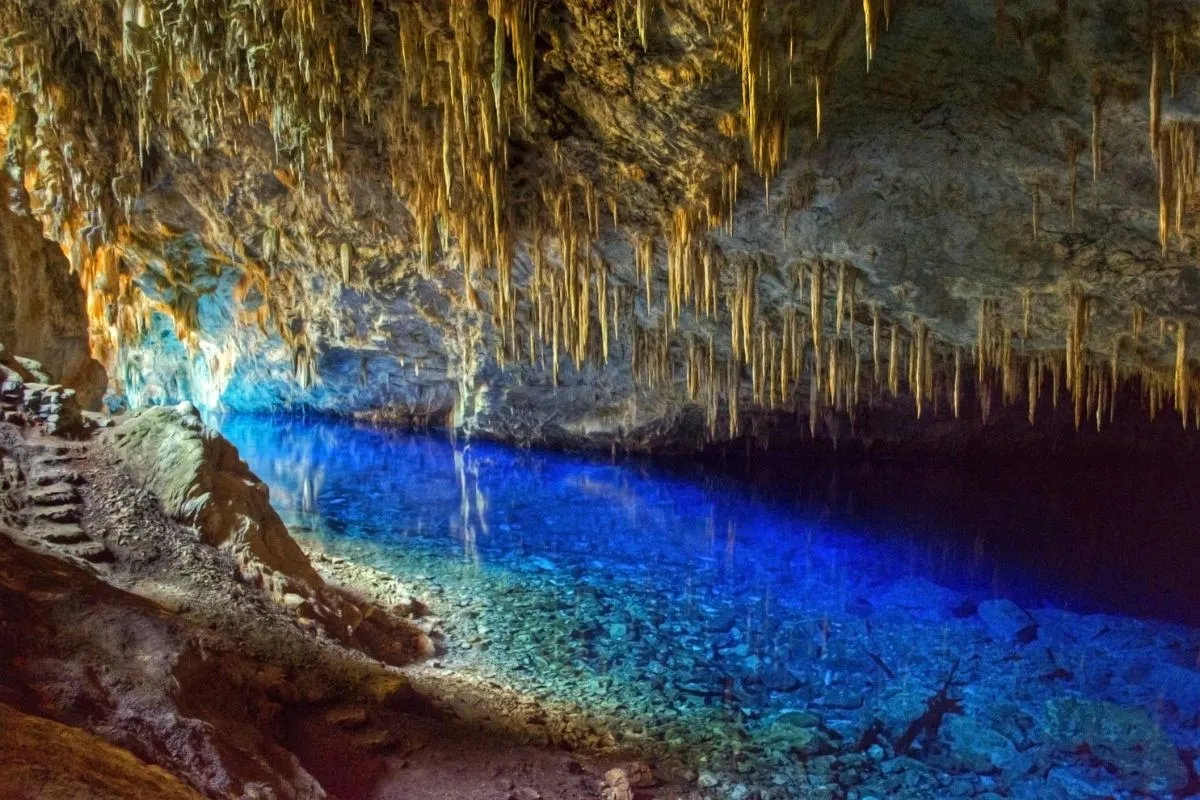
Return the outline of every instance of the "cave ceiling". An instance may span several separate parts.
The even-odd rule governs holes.
[[[532,409],[544,417],[611,416],[624,426],[667,408],[701,408],[711,436],[734,435],[750,409],[848,412],[873,398],[903,395],[916,412],[987,414],[992,403],[1037,407],[1049,397],[1100,425],[1130,386],[1148,409],[1200,414],[1200,389],[1189,334],[1200,332],[1196,225],[1200,9],[1190,3],[1156,1],[644,0],[7,0],[0,9],[0,133],[6,142],[5,201],[61,246],[87,295],[92,352],[132,403],[192,396],[204,405],[448,414],[457,425]]]

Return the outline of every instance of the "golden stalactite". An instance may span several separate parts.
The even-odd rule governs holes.
[[[1175,340],[1176,344],[1174,372],[1174,394],[1176,407],[1179,412],[1183,426],[1186,430],[1188,423],[1188,417],[1191,383],[1191,378],[1187,358],[1188,336],[1188,325],[1186,321],[1178,321],[1175,327]]]
[[[1069,217],[1072,230],[1076,228],[1078,187],[1078,157],[1086,142],[1082,135],[1073,128],[1068,128],[1064,130],[1065,144],[1065,152],[1068,169],[1069,197]]]
[[[824,295],[825,265],[818,260],[811,268],[810,315],[812,335],[812,341],[815,353],[820,353],[822,348],[822,334],[824,310]],[[819,358],[814,360],[817,365],[815,373],[820,376]]]
[[[954,347],[954,365],[952,403],[953,416],[956,420],[960,418],[961,410],[962,379],[961,375],[962,369],[962,352],[960,347]]]
[[[838,273],[835,308],[835,323],[834,327],[835,335],[840,337],[842,333],[846,299],[846,285],[847,281],[846,262],[840,261],[838,268]]]
[[[915,358],[914,376],[915,374],[914,390],[917,420],[921,418],[927,394],[928,380],[927,375],[931,375],[931,366],[926,350],[927,346],[928,326],[923,322],[916,322],[915,327],[915,336],[913,337]]]
[[[889,339],[888,389],[892,397],[898,397],[900,392],[899,377],[900,344],[899,339],[899,328],[897,324],[893,323],[890,328]]]
[[[1022,337],[1026,342],[1030,337],[1033,318],[1033,306],[1034,296],[1032,291],[1027,289],[1022,291]]]
[[[1158,232],[1163,255],[1167,253],[1172,227],[1182,246],[1183,241],[1184,215],[1186,210],[1200,193],[1200,175],[1197,171],[1200,133],[1200,123],[1181,120],[1170,120],[1160,132],[1160,143],[1156,153],[1156,170],[1158,182]]]
[[[1158,36],[1153,35],[1151,46],[1151,73],[1149,89],[1149,140],[1152,157],[1157,159],[1159,155],[1162,108],[1162,93],[1161,45]]]
[[[1090,322],[1091,303],[1088,297],[1077,290],[1073,290],[1067,294],[1066,308],[1067,314],[1066,349],[1066,377],[1067,387],[1074,404],[1075,428],[1080,428],[1084,412],[1085,394],[1084,371],[1085,365],[1084,350]]]
[[[1101,117],[1107,94],[1107,87],[1104,75],[1098,70],[1093,72],[1090,83],[1091,105],[1091,143],[1092,171],[1093,183],[1098,182],[1102,167],[1101,134]]]
[[[881,321],[880,310],[878,304],[872,303],[871,307],[872,325],[872,357],[873,379],[874,383],[878,385],[880,378],[880,333]]]
[[[740,27],[740,56],[741,96],[744,122],[754,168],[768,183],[769,198],[769,180],[777,174],[783,162],[786,137],[786,108],[777,87],[778,82],[772,80],[769,42],[763,31],[765,12],[763,0],[741,0]]]
[[[1036,181],[1032,187],[1032,230],[1032,239],[1035,243],[1038,239],[1038,235],[1040,227],[1041,197],[1040,186]]]
[[[872,0],[863,0],[864,21],[865,29],[866,61],[866,68],[869,73],[879,34],[878,28],[875,22],[875,11]]]

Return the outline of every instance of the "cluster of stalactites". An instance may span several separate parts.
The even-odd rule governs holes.
[[[1148,91],[1148,129],[1149,149],[1155,169],[1158,191],[1158,233],[1163,255],[1168,253],[1171,234],[1175,234],[1182,247],[1184,231],[1184,215],[1200,187],[1200,178],[1197,174],[1197,142],[1200,124],[1193,120],[1164,119],[1163,104],[1165,94],[1175,98],[1178,86],[1180,69],[1191,59],[1185,48],[1188,23],[1178,21],[1173,25],[1166,25],[1152,17],[1150,35],[1150,75]]]
[[[485,10],[472,0],[450,0],[438,21],[419,3],[396,5],[394,21],[376,19],[374,4],[363,0],[348,7],[319,0],[232,3],[227,0],[189,0],[163,5],[143,0],[123,0],[119,17],[79,12],[78,41],[95,55],[110,82],[88,78],[90,97],[72,97],[52,80],[57,34],[51,30],[26,30],[25,22],[40,19],[40,0],[19,0],[0,16],[0,31],[14,33],[2,82],[36,95],[38,121],[75,117],[73,105],[116,116],[127,113],[135,133],[120,173],[134,176],[153,139],[175,154],[196,153],[232,125],[266,123],[280,158],[290,160],[302,190],[308,170],[317,166],[333,179],[341,170],[338,141],[348,119],[380,124],[395,187],[412,209],[424,269],[429,272],[438,253],[456,256],[462,267],[464,304],[475,309],[486,291],[504,352],[516,352],[518,309],[534,306],[538,333],[582,362],[592,303],[618,308],[608,266],[590,256],[590,243],[599,236],[598,190],[586,181],[581,189],[588,222],[583,226],[573,190],[545,192],[530,219],[553,218],[560,264],[555,270],[535,268],[533,284],[518,287],[513,279],[516,238],[508,196],[507,149],[513,126],[529,119],[534,89],[534,40],[539,22],[538,0],[488,0]],[[797,58],[794,35],[784,59],[761,29],[769,11],[760,0],[718,0],[740,44],[743,115],[753,167],[769,181],[786,159],[786,108],[780,90],[785,66],[789,84]],[[680,206],[663,223],[667,247],[668,327],[675,327],[685,304],[709,318],[717,314],[720,256],[707,242],[704,229],[732,228],[739,173],[737,160],[721,166],[715,185]],[[104,205],[96,200],[113,192],[128,221],[138,192],[138,179],[77,170],[78,152],[42,147],[44,195],[68,198],[60,206],[103,217]],[[621,0],[612,7],[621,37],[630,16],[645,50],[650,2]],[[829,66],[816,57],[809,59],[819,115],[821,84]],[[869,53],[878,37],[878,11],[864,5]],[[183,306],[174,315],[186,339],[194,334],[193,313]],[[308,382],[308,342],[297,343],[298,376]],[[349,283],[351,246],[342,242],[339,259],[343,281]],[[278,229],[263,238],[263,261],[273,262]],[[653,292],[652,257],[641,259],[647,298]],[[111,243],[114,226],[104,218],[89,221]],[[619,187],[608,187],[605,197],[616,223]],[[265,330],[270,305],[264,301],[252,312]],[[127,299],[106,289],[99,299],[119,305]],[[371,46],[384,28],[395,47]],[[393,77],[392,91],[378,91],[380,76]],[[608,342],[608,313],[599,314],[602,338]],[[259,294],[271,299],[280,292],[263,286]],[[54,142],[41,128],[36,138]]]
[[[1098,428],[1113,419],[1121,390],[1137,381],[1152,418],[1171,402],[1187,425],[1196,405],[1191,395],[1199,390],[1187,358],[1187,326],[1163,321],[1160,336],[1175,335],[1177,359],[1174,382],[1138,357],[1145,324],[1144,310],[1133,314],[1130,329],[1113,339],[1111,355],[1101,356],[1088,343],[1094,307],[1083,293],[1069,292],[1063,304],[1065,343],[1061,351],[1034,350],[1030,345],[1036,299],[1032,292],[1022,292],[1020,317],[1007,319],[997,300],[981,302],[975,347],[969,350],[937,339],[924,319],[885,320],[878,305],[859,302],[861,278],[851,263],[793,263],[781,272],[769,258],[738,256],[725,265],[719,296],[724,328],[700,313],[673,319],[669,303],[654,309],[636,287],[609,287],[604,347],[626,347],[636,383],[652,390],[686,386],[686,396],[705,410],[710,437],[739,436],[748,408],[806,413],[815,436],[827,410],[844,414],[853,422],[862,405],[906,397],[918,419],[928,412],[966,415],[964,399],[972,361],[978,417],[986,423],[997,406],[1026,405],[1030,425],[1036,422],[1039,406],[1047,397],[1056,409],[1065,397],[1077,427],[1092,419]],[[601,361],[594,340],[589,361]]]

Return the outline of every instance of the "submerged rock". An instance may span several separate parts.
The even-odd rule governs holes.
[[[1071,698],[1048,701],[1045,709],[1044,730],[1047,743],[1059,752],[1072,754],[1084,751],[1112,770],[1124,788],[1146,792],[1159,793],[1180,791],[1188,782],[1188,772],[1177,750],[1147,712],[1140,709],[1126,708],[1109,702]]]
[[[965,595],[934,583],[926,579],[913,577],[899,580],[877,597],[878,605],[885,608],[890,607],[916,613],[921,616],[938,618],[948,616],[965,601]]]
[[[977,613],[992,639],[998,642],[1026,644],[1034,640],[1038,632],[1038,623],[1033,617],[1010,600],[1004,599],[996,599],[982,602],[978,605]]]
[[[951,715],[945,718],[941,730],[946,740],[951,760],[966,770],[981,774],[993,773],[1006,769],[1018,759],[1019,754],[1012,742],[999,732],[981,723],[971,716]]]

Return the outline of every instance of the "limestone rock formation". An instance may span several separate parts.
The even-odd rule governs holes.
[[[335,589],[326,586],[270,504],[267,487],[245,465],[234,446],[203,422],[194,406],[187,402],[176,407],[156,407],[133,412],[105,434],[103,439],[161,503],[166,514],[194,527],[203,543],[231,552],[245,578],[262,586],[279,603],[306,619],[320,623],[333,637],[363,649],[389,663],[402,663],[433,653],[433,645],[427,636],[377,608],[359,605]]]
[[[65,253],[85,292],[91,349],[132,405],[178,402],[246,409],[301,407],[442,424],[523,441],[569,440],[627,444],[742,436],[763,413],[787,414],[826,436],[895,395],[916,416],[985,421],[1001,403],[1103,427],[1117,414],[1171,409],[1192,426],[1200,390],[1189,336],[1200,300],[1194,274],[1196,8],[1176,0],[1041,4],[1017,0],[914,4],[741,0],[363,0],[357,3],[124,0],[120,12],[82,0],[15,0],[0,10],[0,131],[7,141],[8,193]]]
[[[0,190],[6,197],[0,204],[0,346],[44,364],[50,374],[57,376],[68,386],[76,390],[81,406],[86,409],[97,408],[107,387],[107,379],[102,365],[90,357],[84,292],[57,245],[43,238],[40,224],[19,206],[16,213],[7,206],[11,184],[7,177],[0,177]]]
[[[301,549],[290,538],[284,525],[271,507],[266,486],[255,477],[238,455],[235,447],[203,423],[194,407],[186,404],[173,408],[153,408],[132,414],[109,432],[113,448],[146,483],[147,487],[159,498],[168,514],[195,526],[204,543],[230,550],[244,570],[261,570],[264,582],[281,596],[289,590],[288,577],[319,587],[323,584]]]

